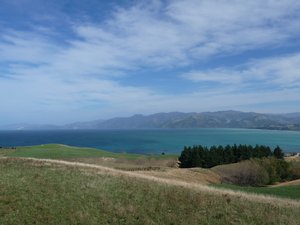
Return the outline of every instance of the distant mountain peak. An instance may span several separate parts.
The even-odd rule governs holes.
[[[198,113],[192,112],[188,113],[178,112],[162,112],[149,115],[137,114],[130,117],[122,117],[109,119],[95,125],[93,129],[136,129],[157,128],[155,129],[164,128],[246,128],[269,129],[277,129],[300,130],[300,113],[288,114],[275,114],[277,115],[249,112],[242,112],[234,110],[224,110],[226,111],[206,112]]]

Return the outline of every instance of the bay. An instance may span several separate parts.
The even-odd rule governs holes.
[[[213,128],[209,129],[155,129],[133,130],[71,130],[27,131],[0,131],[0,146],[25,146],[52,143],[56,143],[82,147],[91,147],[116,152],[140,153],[145,154],[175,153],[176,154],[180,153],[184,146],[199,145],[209,146],[214,145],[239,144],[249,144],[253,145],[258,144],[267,145],[271,147],[278,145],[287,152],[300,152],[300,132],[294,131],[263,130],[249,129],[218,129]]]

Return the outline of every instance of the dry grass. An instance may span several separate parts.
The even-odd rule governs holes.
[[[177,159],[158,159],[146,157],[142,157],[134,160],[130,160],[122,158],[109,158],[103,157],[101,158],[85,158],[65,159],[66,161],[87,163],[88,164],[98,165],[125,171],[132,171],[151,176],[160,178],[176,180],[205,184],[219,183],[219,176],[209,170],[205,169],[179,169],[177,166]]]
[[[83,157],[79,158],[66,158],[62,160],[64,160],[74,162],[79,162],[96,165],[100,165],[117,169],[131,171],[135,171],[142,170],[140,171],[149,170],[163,170],[166,168],[177,168],[177,159],[175,158],[170,158],[162,159],[147,157],[139,157],[135,159],[118,158],[106,157],[100,157],[86,158]]]
[[[296,162],[300,162],[300,156],[288,156],[290,157],[285,157],[285,160],[291,162],[291,161]]]
[[[15,162],[20,161],[25,161],[30,162],[37,166],[45,166],[43,164],[64,167],[62,166],[77,168],[82,169],[86,172],[105,174],[116,176],[135,178],[169,185],[174,186],[187,188],[196,191],[204,192],[222,196],[224,195],[229,196],[245,199],[249,201],[271,204],[271,205],[289,207],[300,207],[300,201],[297,201],[286,199],[269,196],[258,195],[256,194],[251,194],[243,192],[229,190],[216,188],[201,184],[192,182],[188,182],[174,179],[167,179],[162,177],[146,174],[148,173],[142,173],[126,171],[119,170],[103,166],[83,163],[66,161],[60,160],[44,159],[28,158],[16,158],[12,159],[3,157],[0,160],[14,160]]]
[[[64,225],[81,224],[123,224],[135,224],[148,225],[163,224],[186,225],[207,224],[221,225],[225,224],[278,225],[283,224],[298,225],[300,221],[299,206],[278,203],[276,198],[272,198],[273,203],[266,203],[253,200],[249,201],[245,197],[228,194],[231,192],[218,191],[207,186],[195,185],[190,185],[185,182],[172,182],[161,179],[152,179],[135,175],[131,172],[121,171],[110,168],[106,170],[102,167],[54,160],[0,159],[0,224],[41,224],[45,225],[56,224]]]
[[[153,171],[144,171],[138,172],[138,173],[159,178],[162,178],[168,180],[172,180],[181,181],[189,183],[204,184],[202,185],[212,184],[216,184],[220,183],[220,176],[214,172],[208,169],[195,168],[191,169],[168,168],[167,168],[163,170]]]
[[[0,148],[0,157],[6,156],[8,154],[15,151],[14,149]]]

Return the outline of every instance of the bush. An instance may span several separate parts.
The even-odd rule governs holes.
[[[270,158],[256,159],[254,160],[263,167],[267,172],[269,176],[269,180],[268,184],[271,184],[275,182],[278,182],[290,179],[292,179],[292,171],[291,164],[281,159],[278,159],[274,157],[268,157]]]
[[[290,170],[291,168],[292,179],[300,179],[300,161],[292,161],[290,163],[291,167]]]
[[[261,186],[274,183],[274,182],[278,182],[291,179],[293,178],[293,174],[291,164],[283,160],[278,159],[274,157],[267,157],[269,158],[255,159],[248,160],[233,164],[218,166],[212,169],[220,174],[222,182],[231,184],[235,184],[245,186]]]
[[[252,160],[248,160],[239,163],[221,166],[219,166],[213,169],[214,170],[218,173],[219,173],[221,177],[221,181],[225,183],[241,185],[242,186],[260,186],[264,185],[269,182],[269,178],[268,174],[264,168],[259,164],[256,162]]]

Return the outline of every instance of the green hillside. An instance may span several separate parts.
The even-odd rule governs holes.
[[[299,207],[266,203],[261,203],[227,195],[220,195],[212,193],[202,192],[191,189],[153,182],[131,177],[100,174],[91,169],[82,169],[33,161],[14,159],[0,159],[0,224],[4,225],[9,224],[58,224],[62,225],[81,224],[176,224],[184,225],[203,224],[259,224],[277,224],[300,224]]]
[[[295,199],[300,199],[300,186],[298,185],[285,186],[273,187],[243,187],[235,185],[225,184],[216,184],[212,186],[214,186],[220,188],[230,189],[233,190],[246,192],[251,193],[261,194],[268,195],[272,195],[280,197]]]
[[[22,147],[18,147],[15,149],[9,150],[5,150],[5,156],[14,157],[26,157],[45,158],[54,159],[65,158],[69,158],[92,157],[107,157],[120,158],[134,159],[141,156],[137,154],[115,153],[96,149],[90,148],[86,148],[76,147],[58,144],[47,144],[43,145],[31,146]],[[0,150],[0,154],[1,152],[3,150]]]

